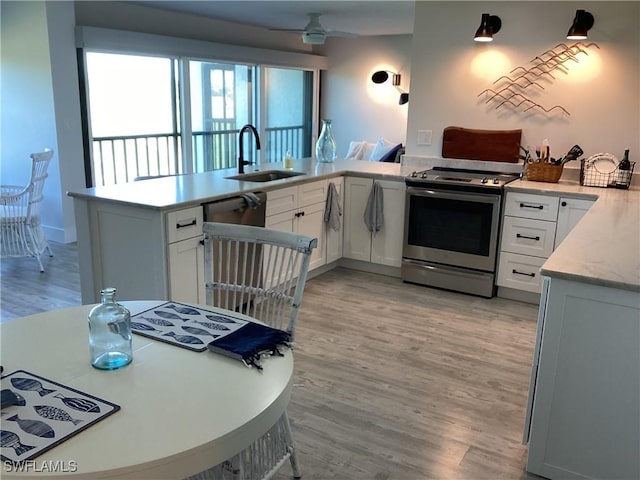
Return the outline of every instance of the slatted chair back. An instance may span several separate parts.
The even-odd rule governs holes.
[[[274,328],[287,331],[293,340],[298,313],[307,277],[312,250],[317,246],[317,239],[294,233],[278,231],[261,227],[210,222],[205,222],[203,226],[204,240],[206,303],[213,306],[235,310],[255,318]]]
[[[48,177],[48,167],[53,155],[53,150],[47,150],[43,152],[31,154],[32,162],[32,168],[30,184],[30,194],[28,198],[28,202],[27,215],[28,219],[39,216],[40,212],[40,205],[44,197],[43,190],[45,181]]]
[[[31,154],[32,163],[30,180],[26,186],[8,185],[0,185],[0,225],[1,229],[0,244],[0,256],[5,257],[14,257],[31,256],[36,257],[41,271],[45,271],[39,256],[47,249],[52,257],[52,254],[50,247],[41,226],[40,211],[40,206],[44,197],[43,190],[45,181],[48,177],[48,167],[53,155],[53,151],[45,148],[45,151]]]

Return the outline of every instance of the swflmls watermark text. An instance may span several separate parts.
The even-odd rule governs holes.
[[[5,472],[19,472],[24,473],[29,472],[44,473],[72,473],[78,470],[77,460],[40,460],[29,460],[14,462],[5,460],[3,463],[3,468]]]

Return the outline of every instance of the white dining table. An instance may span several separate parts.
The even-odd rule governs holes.
[[[0,467],[0,478],[77,479],[111,478],[116,479],[181,479],[200,472],[233,456],[269,430],[283,413],[289,401],[292,386],[293,356],[287,348],[282,356],[264,358],[262,371],[245,366],[241,361],[208,351],[196,352],[133,334],[133,362],[124,368],[112,371],[97,370],[90,365],[87,317],[92,305],[82,305],[24,317],[0,325],[0,359],[6,375],[19,369],[29,372],[119,405],[121,409],[37,457],[21,472],[4,462]],[[133,315],[165,303],[161,301],[122,301]],[[207,309],[229,314],[226,310],[202,306]],[[59,471],[48,471],[55,464]]]

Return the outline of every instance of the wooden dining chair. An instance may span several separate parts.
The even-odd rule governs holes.
[[[35,257],[40,267],[40,271],[45,272],[40,256],[46,251],[53,257],[52,251],[41,226],[40,205],[43,199],[43,189],[45,180],[48,176],[47,169],[53,155],[53,151],[46,148],[43,152],[31,154],[31,174],[29,182],[26,186],[6,185],[0,185],[0,257],[21,257],[28,256]]]
[[[312,250],[317,247],[317,239],[299,234],[252,226],[206,222],[203,224],[204,242],[206,301],[208,305],[234,310],[254,318],[272,327],[288,332],[293,343],[295,336],[295,328],[308,272]],[[286,411],[271,429],[242,452],[212,469],[197,476],[201,478],[252,480],[271,478],[285,461],[290,460],[294,478],[301,478],[288,416]]]

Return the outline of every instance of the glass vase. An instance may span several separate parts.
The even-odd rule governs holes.
[[[116,288],[107,288],[100,291],[102,302],[91,310],[88,317],[91,364],[95,368],[103,370],[113,370],[121,368],[132,362],[132,340],[130,311],[115,301]]]
[[[332,131],[331,120],[326,119],[322,121],[322,127],[321,132],[316,144],[316,158],[318,162],[325,163],[329,163],[334,162],[336,155],[336,143]]]

